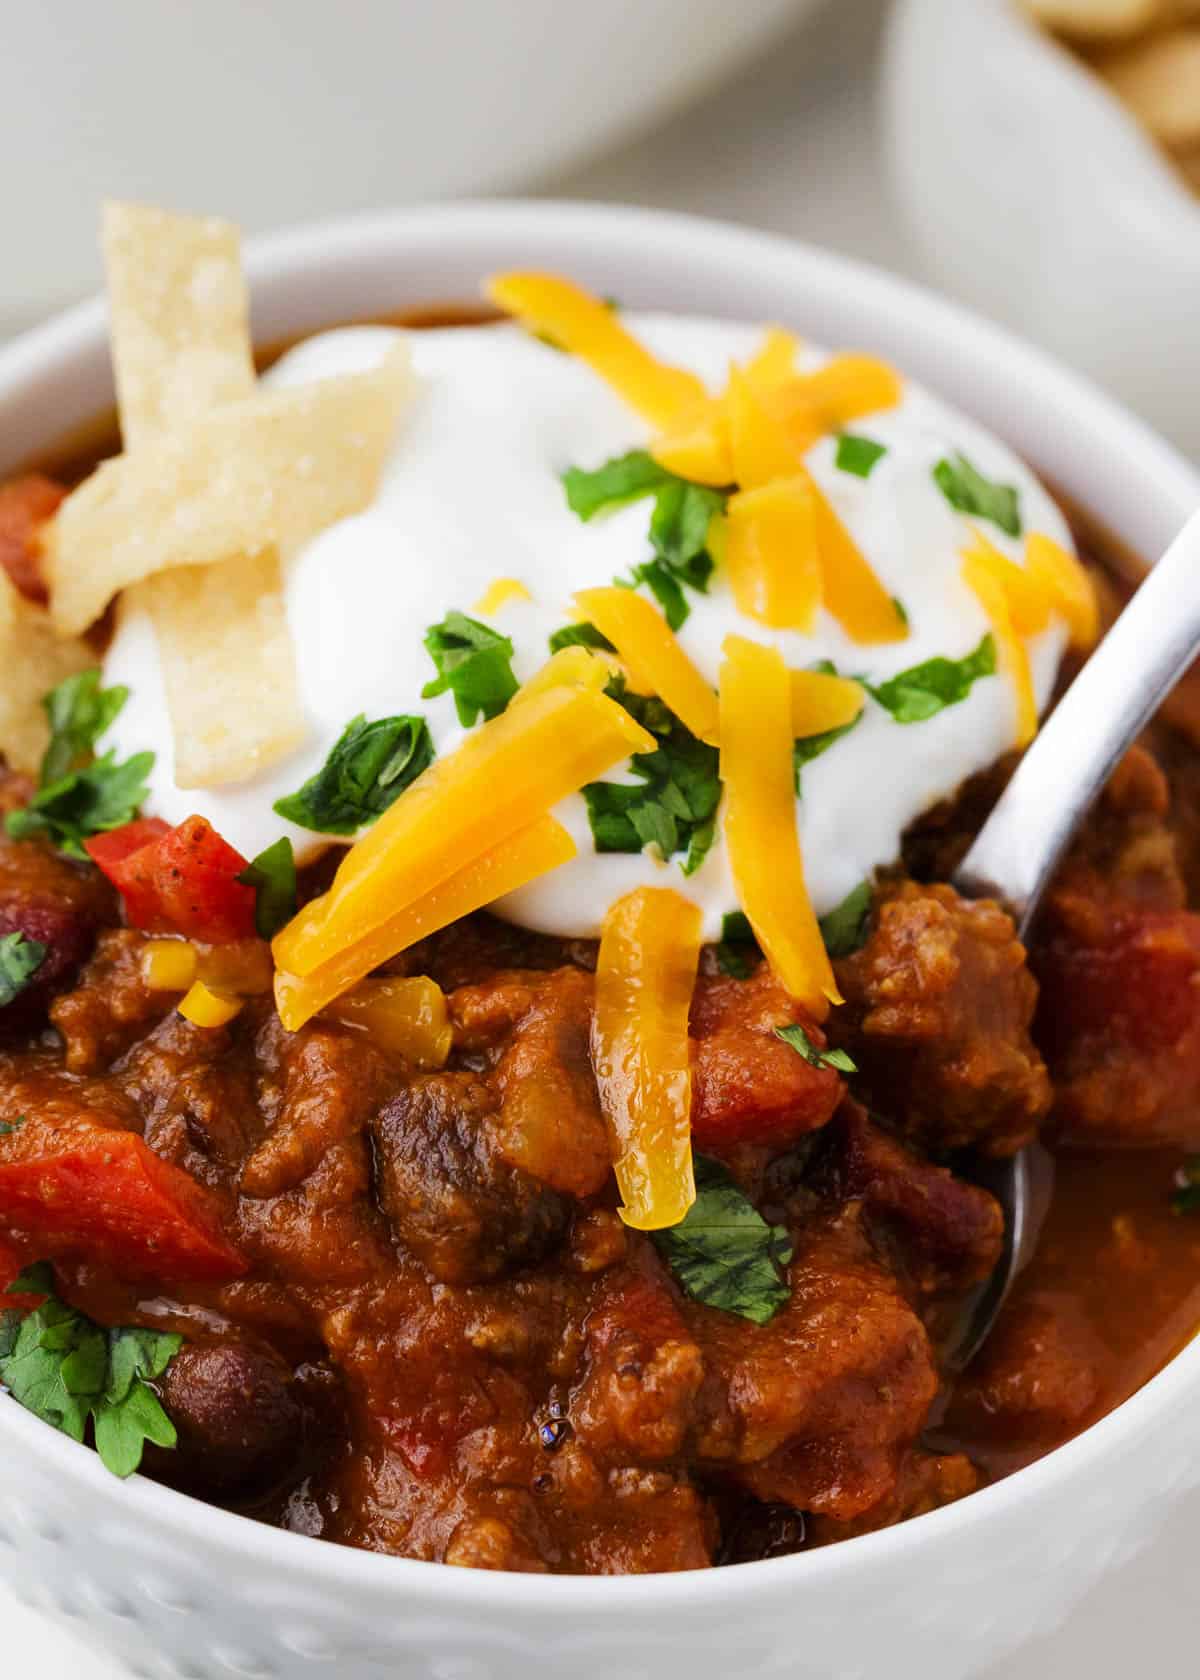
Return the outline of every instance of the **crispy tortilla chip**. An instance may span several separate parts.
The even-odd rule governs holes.
[[[1097,68],[1119,98],[1157,141],[1169,148],[1185,150],[1200,146],[1200,29],[1193,27],[1174,30],[1110,53],[1097,60]]]
[[[49,740],[49,726],[40,702],[45,694],[65,678],[96,663],[95,653],[78,639],[57,636],[44,609],[23,598],[0,569],[0,752],[16,769],[36,771]]]
[[[1171,0],[1025,0],[1026,8],[1040,24],[1082,43],[1096,43],[1133,36],[1154,25],[1170,14]]]
[[[110,309],[112,355],[124,445],[128,451],[195,420],[214,407],[251,396],[256,386],[248,319],[248,295],[241,268],[239,232],[234,225],[218,219],[181,216],[148,207],[110,202],[104,206],[102,232]]]
[[[240,557],[208,567],[188,567],[162,573],[125,593],[121,610],[135,610],[143,604],[153,615],[175,746],[174,779],[179,788],[204,787],[248,779],[295,749],[307,731],[299,700],[293,650],[285,615],[279,559],[273,550],[251,558]]]
[[[115,594],[139,581],[177,567],[210,564],[274,549],[284,556],[331,523],[362,509],[371,499],[400,414],[413,386],[408,351],[398,347],[373,371],[267,392],[217,408],[185,428],[102,465],[60,508],[46,556],[52,616],[61,633],[78,633],[95,621]]]

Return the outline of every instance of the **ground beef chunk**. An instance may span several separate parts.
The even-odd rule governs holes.
[[[836,1070],[812,1065],[777,1036],[776,1028],[801,1021],[815,1047],[824,1048],[824,1033],[798,1010],[764,964],[751,979],[700,978],[691,1012],[693,1102],[691,1131],[698,1147],[718,1154],[743,1144],[762,1144],[779,1148],[824,1125],[839,1103],[845,1085]]]
[[[371,1122],[380,1203],[399,1239],[443,1282],[460,1284],[486,1280],[541,1259],[563,1237],[568,1221],[566,1200],[506,1160],[498,1151],[496,1134],[501,1099],[481,1078],[466,1071],[419,1077],[382,1108]]]
[[[481,1070],[487,1069],[501,1102],[495,1133],[499,1150],[512,1164],[554,1189],[579,1198],[593,1195],[606,1186],[611,1172],[611,1157],[590,1057],[590,1030],[594,985],[591,974],[570,966],[545,974],[527,970],[502,971],[486,984],[458,988],[449,999],[456,1049]]]
[[[292,1371],[273,1351],[261,1345],[229,1339],[211,1342],[187,1342],[170,1363],[159,1383],[163,1403],[179,1434],[178,1448],[154,1460],[155,1473],[181,1487],[226,1495],[262,1490],[288,1472],[302,1456],[307,1430],[306,1409]]]
[[[1010,918],[991,901],[968,902],[946,885],[923,887],[905,881],[888,889],[877,907],[866,945],[835,968],[847,1004],[830,1017],[829,1033],[851,1053],[859,1068],[858,1092],[912,1140],[938,1153],[973,1145],[994,1156],[1008,1155],[1030,1141],[1051,1103],[1050,1079],[1028,1032],[1038,993]]]
[[[893,1490],[904,1452],[920,1430],[938,1385],[934,1360],[926,1332],[892,1276],[877,1260],[855,1208],[819,1221],[796,1232],[796,1251],[788,1270],[792,1300],[764,1327],[688,1301],[683,1314],[704,1354],[706,1375],[697,1399],[696,1450],[701,1462],[732,1474],[759,1499],[849,1520],[878,1503]]]
[[[146,1028],[174,1010],[176,996],[147,988],[141,975],[145,936],[133,930],[112,928],[101,933],[92,956],[83,969],[74,989],[59,997],[50,1008],[50,1019],[64,1039],[66,1066],[72,1073],[93,1074],[104,1070],[135,1043]]]
[[[875,1506],[848,1522],[820,1515],[810,1518],[809,1525],[809,1546],[818,1547],[890,1526],[950,1504],[975,1491],[980,1483],[980,1473],[967,1456],[961,1453],[935,1454],[915,1446],[904,1458],[893,1490]]]
[[[32,473],[0,485],[0,567],[19,591],[32,601],[43,604],[48,600],[48,592],[42,568],[42,554],[39,536],[41,526],[54,514],[67,493],[66,489],[43,475]]]
[[[1104,895],[1144,909],[1166,911],[1183,908],[1187,892],[1180,866],[1179,847],[1169,824],[1171,799],[1169,783],[1155,757],[1139,746],[1125,754],[1080,832],[1055,885],[1075,879],[1104,880]]]
[[[958,1385],[946,1423],[952,1434],[968,1442],[1025,1444],[1041,1440],[1048,1446],[1068,1438],[1089,1423],[1112,1372],[1112,1357],[1075,1302],[1049,1291],[1018,1297],[1009,1308]]]
[[[860,1105],[847,1099],[829,1129],[828,1144],[816,1169],[815,1180],[835,1201],[861,1201],[871,1232],[919,1297],[968,1289],[988,1276],[999,1258],[1003,1241],[1003,1213],[991,1194],[944,1169],[919,1158],[907,1146],[872,1121]]]

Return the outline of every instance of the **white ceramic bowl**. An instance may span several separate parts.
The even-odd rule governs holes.
[[[356,211],[375,204],[528,189],[656,120],[759,51],[790,20],[816,7],[814,0],[539,0],[437,0],[433,5],[382,0],[40,0],[6,16],[4,93],[0,103],[0,157],[4,157],[4,259],[0,266],[0,335],[90,291],[97,281],[92,224],[95,201],[105,195],[220,211],[250,229]]]
[[[136,1673],[193,1680],[309,1673],[353,1680],[424,1674],[439,1680],[526,1680],[531,1670],[583,1680],[785,1676],[814,1680],[920,1674],[923,1680],[964,1680],[1059,1622],[1088,1588],[1152,1541],[1168,1508],[1188,1500],[1200,1526],[1200,1342],[1113,1415],[1042,1463],[939,1513],[820,1552],[723,1571],[624,1579],[492,1575],[370,1555],[257,1526],[139,1479],[117,1483],[95,1458],[0,1395],[0,1568],[23,1595],[127,1658]],[[769,236],[654,212],[568,205],[492,203],[400,212],[280,236],[256,245],[251,258],[256,330],[266,340],[335,320],[473,292],[482,273],[504,264],[562,268],[632,304],[789,322],[818,340],[873,349],[895,359],[993,427],[1144,554],[1159,553],[1200,498],[1200,481],[1168,447],[1088,385],[991,327],[886,276]],[[102,308],[97,302],[64,316],[0,353],[0,471],[111,400]]]
[[[1196,324],[1200,291],[1200,204],[1116,98],[1067,51],[1033,27],[1013,0],[896,0],[884,61],[884,144],[898,198],[927,269],[946,289],[1030,337],[1101,382],[1200,459],[1200,334]]]

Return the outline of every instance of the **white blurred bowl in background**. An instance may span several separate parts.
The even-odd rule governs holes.
[[[788,22],[817,6],[814,0],[565,0],[439,0],[426,6],[383,0],[41,0],[7,19],[0,152],[5,159],[3,259],[0,263],[0,334],[97,284],[92,235],[98,198],[116,196],[217,211],[251,229],[382,204],[532,185],[665,114],[760,49]]]
[[[1200,204],[1137,124],[1097,78],[1023,17],[1015,0],[896,0],[883,64],[884,143],[898,197],[930,279],[1092,374],[1196,457],[1200,457]]]

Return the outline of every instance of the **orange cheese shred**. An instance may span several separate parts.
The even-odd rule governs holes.
[[[574,598],[579,611],[614,645],[636,689],[657,695],[695,736],[710,744],[716,744],[719,720],[716,694],[686,654],[658,607],[635,591],[615,586],[579,591]]]
[[[550,815],[543,815],[463,866],[415,902],[392,914],[357,941],[303,977],[279,967],[275,976],[275,997],[280,1018],[286,1029],[292,1032],[354,988],[378,966],[418,941],[572,859],[576,846],[567,831]]]
[[[655,427],[668,428],[685,411],[702,403],[708,394],[702,381],[691,373],[657,360],[622,324],[619,314],[602,300],[567,279],[546,273],[515,272],[494,275],[486,282],[486,294],[497,307],[591,366],[625,401]]]
[[[799,454],[785,428],[767,407],[763,394],[744,370],[733,367],[730,371],[725,400],[727,413],[734,480],[742,490],[751,490],[794,475],[799,468]]]
[[[972,527],[972,544],[967,553],[979,571],[985,572],[993,578],[1005,596],[1014,629],[1022,636],[1034,635],[1044,630],[1048,625],[1054,603],[1052,595],[1039,578],[1026,567],[1013,562],[978,528]]]
[[[786,992],[822,1021],[830,1005],[842,1002],[806,886],[798,833],[793,766],[793,708],[791,676],[778,652],[733,634],[726,639],[720,678],[721,774],[725,790],[724,828],[738,899],[773,970]]]
[[[862,712],[866,697],[862,686],[852,679],[822,672],[793,670],[790,674],[792,714],[791,727],[794,738],[799,739],[845,727],[856,720]]]
[[[909,633],[907,623],[895,600],[885,590],[823,491],[802,468],[814,499],[817,543],[821,564],[823,604],[854,642],[866,645],[905,640]]]
[[[408,908],[572,793],[635,753],[653,751],[658,743],[619,705],[601,693],[583,687],[553,687],[531,697],[471,732],[454,753],[433,763],[347,852],[327,893],[304,907],[272,942],[277,968],[305,976],[359,943],[397,912]]]
[[[732,483],[734,476],[726,407],[723,399],[707,398],[704,402],[685,411],[670,428],[650,445],[650,454],[662,467],[689,481],[715,487],[723,487]]]
[[[575,687],[601,691],[621,668],[615,656],[599,649],[594,650],[581,645],[573,645],[557,650],[539,670],[522,685],[509,705],[519,705],[549,689]]]
[[[472,610],[482,616],[492,616],[512,601],[531,601],[533,598],[528,588],[518,579],[505,577],[494,580],[475,604]]]
[[[795,376],[795,362],[800,346],[794,334],[778,326],[767,327],[762,344],[745,365],[744,371],[751,383],[759,387],[769,387],[781,384]]]
[[[724,563],[739,611],[772,628],[810,629],[821,600],[823,575],[817,540],[817,510],[809,477],[799,474],[734,494],[728,501],[725,518],[713,546],[714,559]]]
[[[1094,645],[1100,633],[1100,609],[1095,587],[1085,568],[1075,556],[1046,534],[1034,531],[1026,538],[1025,569],[1043,588],[1066,621],[1072,646],[1085,651]]]
[[[795,447],[804,451],[825,434],[837,430],[865,415],[895,407],[903,397],[903,382],[894,369],[878,358],[858,353],[845,353],[832,357],[823,367],[773,388],[768,397],[773,412],[787,429]]]
[[[1013,691],[1016,714],[1016,746],[1025,747],[1035,737],[1038,726],[1038,715],[1030,665],[1025,645],[1015,625],[1009,599],[1004,586],[977,552],[969,552],[963,557],[962,572],[965,581],[975,594],[988,617],[996,644],[999,664]]]
[[[669,889],[640,888],[612,904],[605,917],[597,960],[592,1058],[622,1203],[621,1218],[636,1230],[655,1230],[677,1225],[696,1199],[690,1133],[691,1086],[688,1024],[701,944],[702,916],[699,907]]]

